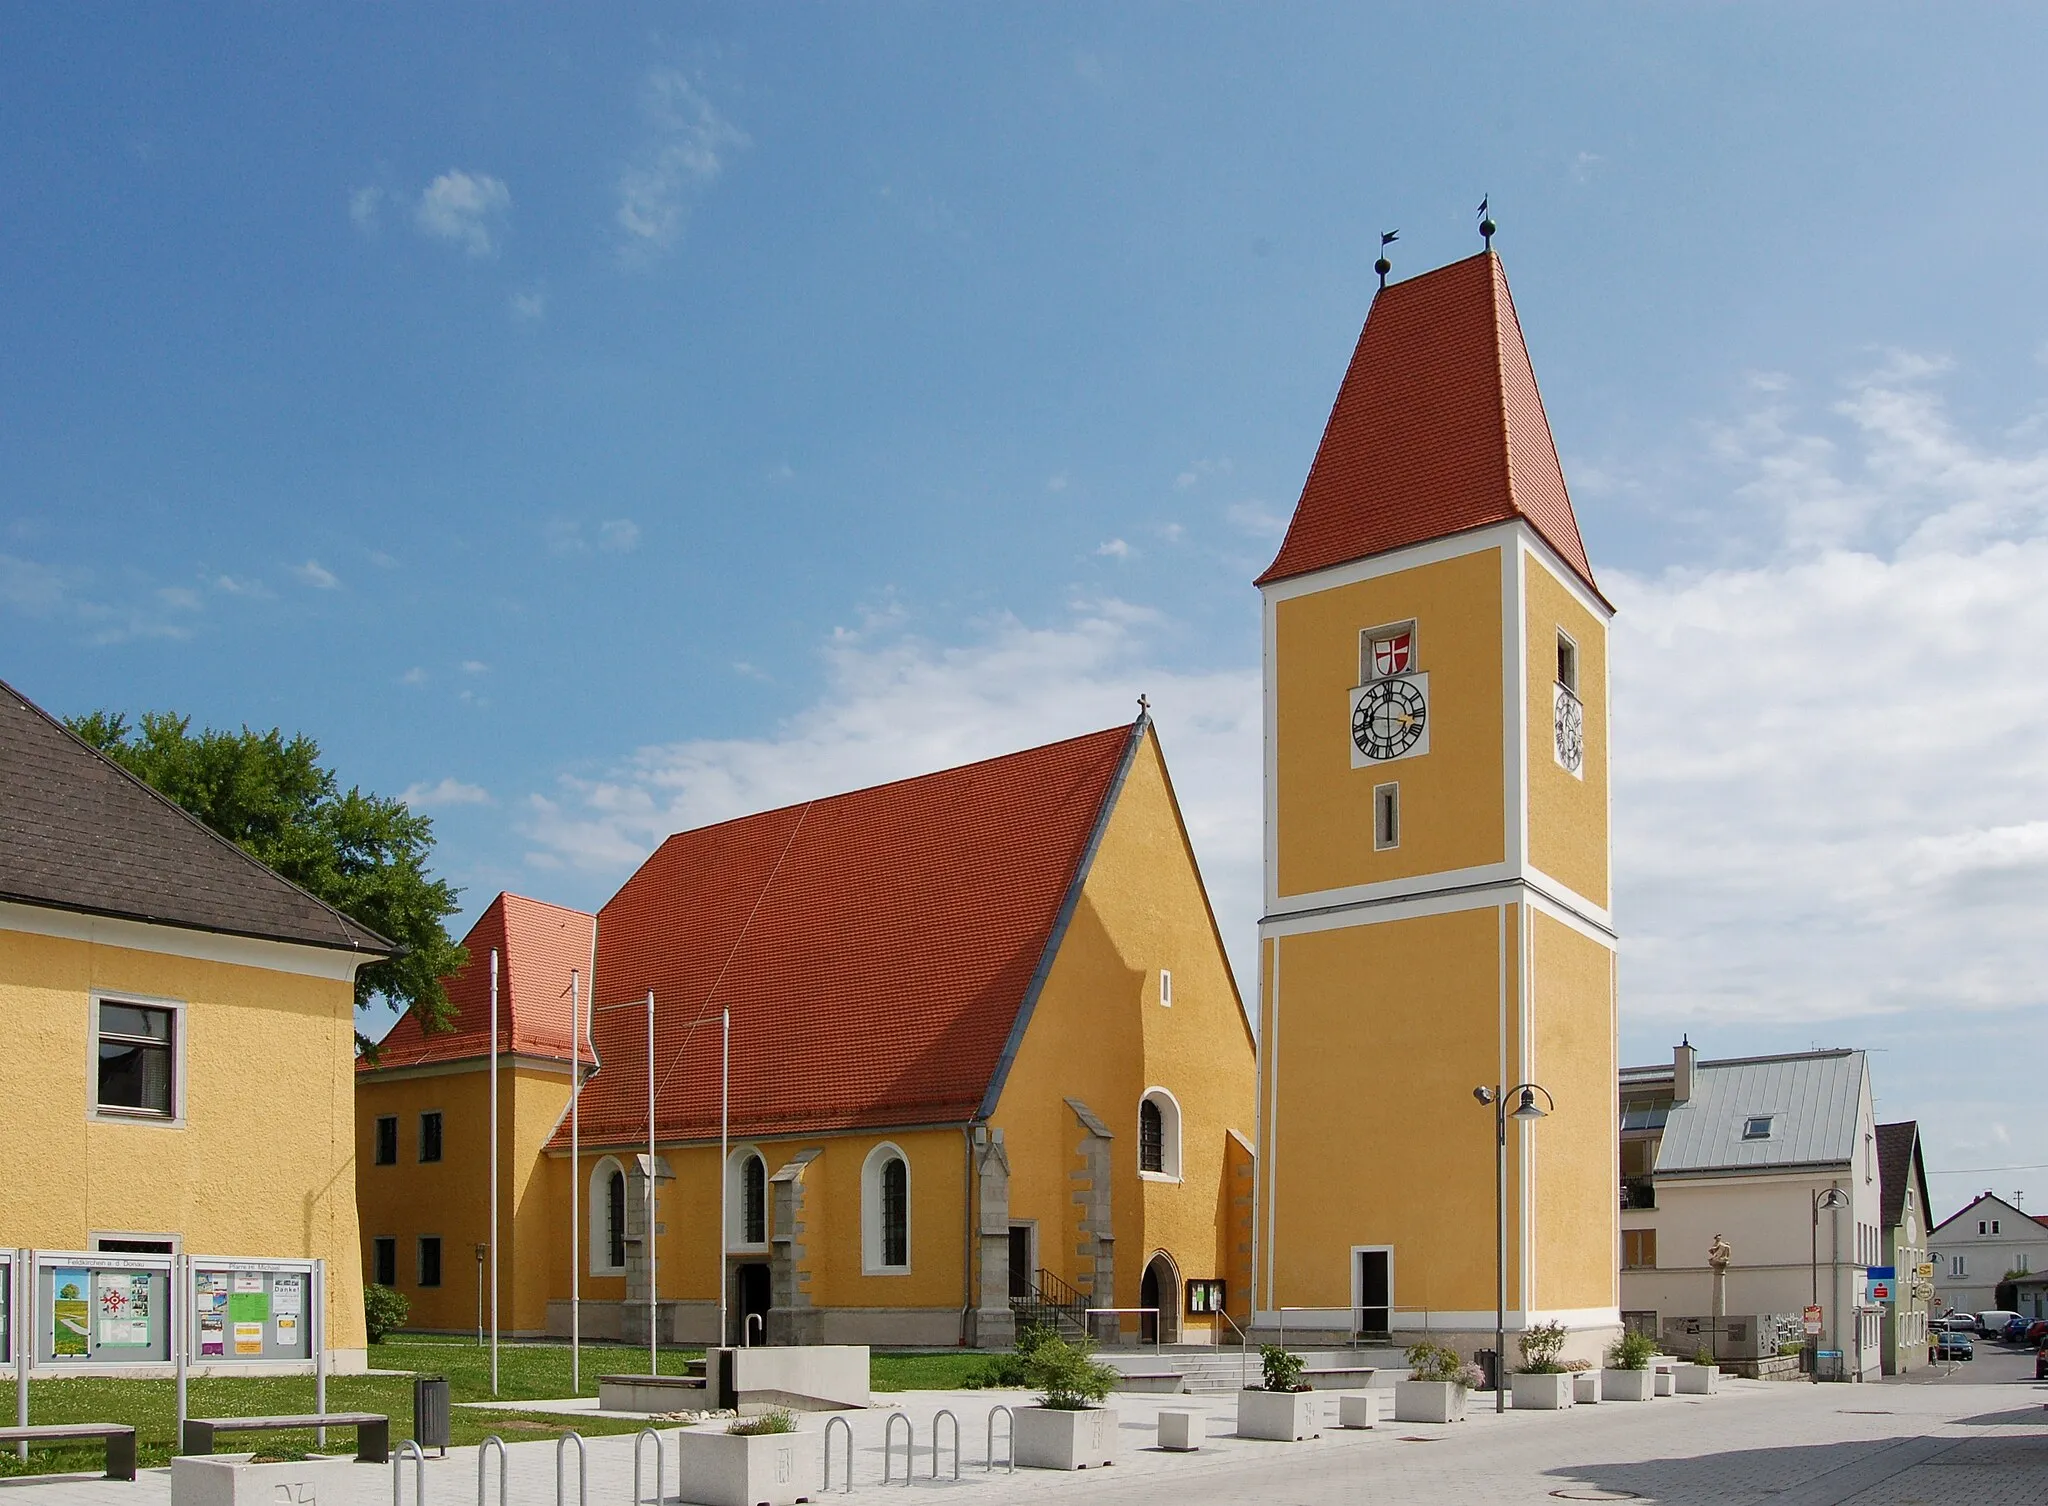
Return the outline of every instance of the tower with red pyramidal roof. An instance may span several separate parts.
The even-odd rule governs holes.
[[[1503,1298],[1509,1336],[1552,1320],[1574,1331],[1568,1354],[1592,1358],[1618,1327],[1615,942],[1610,893],[1607,603],[1586,554],[1501,263],[1492,250],[1382,288],[1375,297],[1279,553],[1262,576],[1265,788],[1255,1318],[1261,1328],[1439,1339],[1468,1352],[1491,1343],[1496,1320],[1496,1107],[1474,1091],[1507,1092],[1505,1130]]]

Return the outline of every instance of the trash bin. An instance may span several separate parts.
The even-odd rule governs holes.
[[[1480,1389],[1490,1391],[1496,1391],[1500,1388],[1498,1351],[1490,1348],[1482,1348],[1475,1352],[1475,1362],[1481,1371],[1482,1381]]]
[[[414,1423],[412,1438],[423,1448],[436,1448],[443,1457],[450,1441],[451,1423],[449,1382],[446,1377],[416,1374],[413,1389]]]

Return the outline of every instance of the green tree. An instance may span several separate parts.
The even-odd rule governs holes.
[[[411,813],[403,801],[341,787],[334,773],[321,765],[318,745],[301,733],[287,740],[279,729],[190,732],[190,719],[170,713],[144,713],[134,727],[118,712],[96,711],[67,721],[71,731],[287,879],[400,946],[400,954],[357,971],[355,1000],[359,1008],[379,993],[417,1015],[428,1030],[449,1028],[452,1010],[440,980],[462,966],[468,954],[449,935],[443,922],[457,910],[457,890],[426,871],[433,842],[431,819]]]

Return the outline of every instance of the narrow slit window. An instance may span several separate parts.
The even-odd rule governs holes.
[[[438,1110],[421,1113],[419,1121],[419,1145],[418,1160],[422,1163],[441,1162],[443,1151],[443,1115]]]
[[[439,1287],[442,1283],[442,1241],[439,1237],[423,1236],[418,1239],[418,1285],[423,1288]]]
[[[1173,1002],[1173,979],[1170,970],[1162,969],[1159,976],[1159,1002],[1164,1007],[1171,1007]]]
[[[373,1240],[374,1260],[374,1283],[386,1287],[395,1287],[397,1279],[397,1242],[395,1237],[378,1237]]]
[[[378,1117],[375,1122],[375,1137],[374,1162],[378,1165],[395,1165],[398,1159],[398,1118],[394,1115]]]
[[[1571,638],[1560,631],[1557,638],[1557,682],[1576,696],[1579,688],[1577,647]]]
[[[757,1155],[749,1155],[744,1162],[742,1171],[741,1222],[741,1242],[757,1246],[766,1242],[766,1205],[765,1160]]]
[[[1399,784],[1387,784],[1375,787],[1373,796],[1374,818],[1374,850],[1385,850],[1398,847],[1400,838]]]

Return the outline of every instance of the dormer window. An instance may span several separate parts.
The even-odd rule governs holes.
[[[1771,1138],[1774,1120],[1774,1115],[1756,1115],[1745,1118],[1742,1137],[1745,1141],[1766,1140]]]

